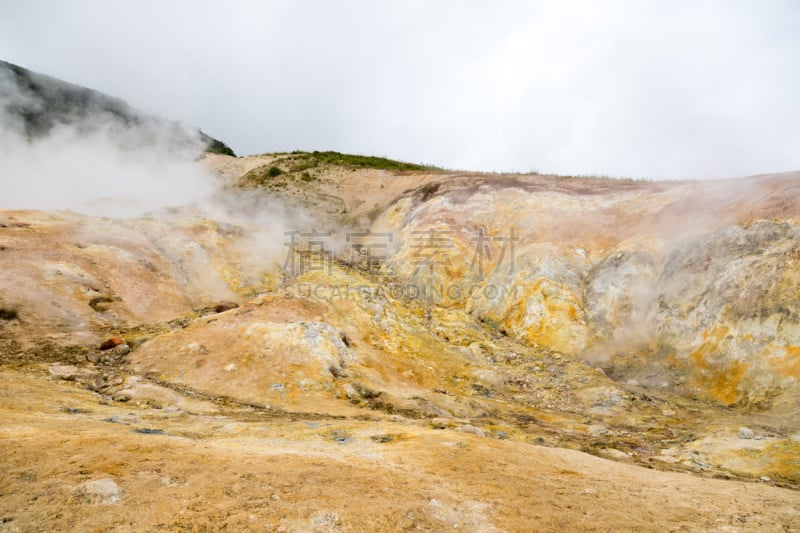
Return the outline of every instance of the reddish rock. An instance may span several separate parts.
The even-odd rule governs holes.
[[[108,350],[125,343],[123,338],[115,336],[108,339],[102,343],[99,347],[100,350]]]

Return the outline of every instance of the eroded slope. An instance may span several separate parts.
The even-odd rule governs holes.
[[[265,193],[321,212],[324,249],[277,247],[281,252],[253,262],[254,228],[175,213],[167,218],[114,221],[69,213],[3,212],[0,221],[0,307],[15,310],[19,317],[1,320],[3,455],[2,517],[5,528],[189,529],[378,530],[614,530],[715,529],[790,530],[798,527],[800,431],[797,415],[797,285],[798,209],[796,176],[755,178],[734,183],[658,184],[524,176],[466,175],[442,172],[316,166],[310,180],[284,156],[235,159],[210,155],[205,161],[232,185],[254,185],[246,174],[285,166]],[[355,230],[394,237],[370,262],[347,238]],[[99,351],[100,343],[115,334],[124,345]]]

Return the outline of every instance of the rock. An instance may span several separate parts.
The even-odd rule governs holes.
[[[455,431],[477,435],[483,437],[485,436],[485,432],[481,429],[470,424],[465,424],[457,427]]]
[[[86,356],[87,361],[91,363],[95,363],[99,362],[101,358],[101,354],[100,353],[96,351],[91,351],[93,352],[89,352]]]
[[[106,386],[105,378],[100,374],[87,369],[83,369],[72,365],[55,364],[48,368],[51,375],[62,380],[75,381],[83,385],[92,390],[98,390]]]
[[[240,307],[237,303],[226,301],[224,301],[210,306],[209,311],[216,313],[220,313]]]
[[[336,365],[331,364],[328,368],[329,371],[334,378],[345,378],[349,376],[346,370]]]
[[[433,429],[446,429],[453,426],[453,421],[442,417],[438,417],[440,418],[435,418],[430,420],[430,424]]]
[[[89,306],[96,312],[100,313],[108,311],[108,305],[114,302],[113,298],[106,296],[101,296],[93,298],[89,303]]]
[[[350,384],[348,383],[343,386],[343,390],[345,395],[347,399],[354,403],[359,403],[361,400],[361,394]]]
[[[138,417],[133,413],[124,413],[120,414],[116,414],[104,420],[107,422],[121,424],[125,425],[129,425],[138,421]]]
[[[345,430],[337,429],[333,429],[328,434],[329,438],[330,438],[336,442],[342,443],[346,443],[350,441],[351,437],[349,433]]]
[[[599,436],[604,435],[608,433],[608,429],[605,425],[601,424],[593,424],[588,426],[587,430],[591,435],[596,437]]]
[[[76,366],[72,365],[55,364],[50,366],[48,370],[52,376],[60,379],[67,380],[74,380],[77,375],[80,371]]]
[[[754,431],[746,427],[740,427],[739,430],[738,435],[740,439],[752,439],[756,436],[755,435]]]
[[[155,428],[149,428],[136,428],[133,430],[135,433],[151,435],[164,435],[167,433],[161,429]]]
[[[629,458],[628,454],[620,450],[612,448],[607,448],[599,451],[599,454],[603,457],[614,460],[623,460]]]
[[[130,346],[127,344],[121,344],[117,346],[114,349],[115,354],[119,356],[123,356],[128,354],[132,351],[131,350]]]
[[[97,391],[105,387],[106,383],[104,377],[100,374],[86,370],[82,371],[75,377],[75,381],[85,386],[91,390]]]
[[[666,463],[674,464],[679,462],[679,459],[673,456],[667,455],[665,455],[661,454],[663,455],[658,455],[653,457],[654,460],[660,461]]]
[[[380,391],[375,391],[364,386],[357,382],[353,382],[352,384],[348,383],[344,384],[342,388],[345,395],[351,402],[355,404],[359,403],[363,400],[373,400],[382,396],[384,394]]]
[[[106,478],[90,481],[85,483],[80,486],[80,493],[88,502],[103,505],[107,505],[115,503],[119,501],[123,494],[123,490],[116,484],[113,479]]]
[[[122,338],[117,336],[113,336],[102,343],[99,347],[99,349],[104,351],[109,350],[115,347],[126,343]]]

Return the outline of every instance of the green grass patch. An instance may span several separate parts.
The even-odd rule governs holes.
[[[318,151],[310,152],[294,151],[276,160],[275,163],[289,163],[289,172],[301,172],[324,165],[344,167],[354,169],[366,168],[383,170],[408,171],[442,170],[434,166],[399,161],[381,157],[346,154],[333,151]],[[271,154],[275,155],[285,155],[283,154]]]
[[[311,158],[323,164],[356,168],[368,168],[384,170],[409,171],[438,170],[436,167],[393,160],[381,157],[347,154],[331,151],[320,152],[316,151],[309,154]]]
[[[353,155],[330,151],[320,152],[310,152],[294,151],[290,153],[285,152],[269,154],[264,154],[273,158],[270,164],[251,170],[240,179],[240,186],[246,187],[250,186],[274,188],[288,186],[288,182],[295,180],[306,182],[312,182],[318,179],[321,171],[324,175],[326,167],[337,167],[351,170],[366,169],[376,169],[400,172],[405,171],[438,171],[442,169],[433,166],[403,162],[380,157]],[[280,176],[282,177],[281,182],[275,179]]]

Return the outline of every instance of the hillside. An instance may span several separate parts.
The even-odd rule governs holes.
[[[800,277],[800,181],[797,173],[718,182],[655,183],[593,178],[463,173],[327,152],[234,157],[207,153],[201,163],[218,178],[241,220],[180,208],[156,217],[115,220],[68,212],[0,211],[0,410],[4,424],[0,509],[5,527],[36,529],[363,531],[387,530],[548,531],[788,531],[800,528],[800,384]]]
[[[37,139],[50,134],[56,126],[70,126],[84,133],[106,127],[127,128],[147,125],[170,131],[173,140],[187,144],[193,143],[196,139],[205,147],[206,152],[234,155],[233,151],[221,141],[213,138],[199,130],[166,121],[160,118],[137,111],[121,99],[112,97],[97,91],[76,85],[0,60],[0,99],[3,103],[4,127],[9,122],[16,122],[21,131],[28,139]]]

